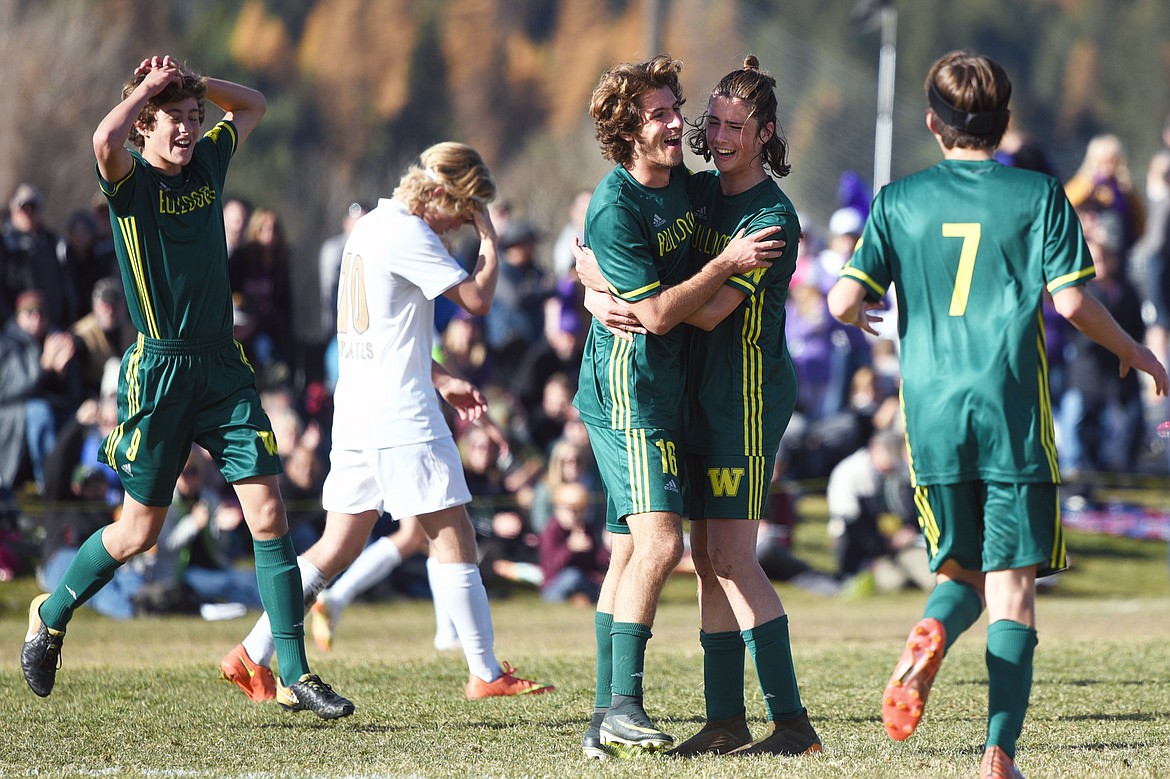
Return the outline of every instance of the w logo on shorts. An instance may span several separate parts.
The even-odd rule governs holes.
[[[268,454],[274,456],[278,454],[278,445],[274,433],[271,431],[257,431],[257,435],[263,443],[265,449]]]

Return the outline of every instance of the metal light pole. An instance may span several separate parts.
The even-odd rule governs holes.
[[[646,59],[652,58],[661,52],[662,0],[647,0],[647,49]]]
[[[880,13],[881,34],[882,38],[879,59],[877,117],[875,135],[873,186],[874,194],[890,181],[891,170],[896,53],[897,11],[891,2],[882,7]]]

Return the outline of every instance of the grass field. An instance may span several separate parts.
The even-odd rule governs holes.
[[[921,728],[900,745],[886,738],[878,717],[879,695],[909,627],[919,618],[924,594],[908,593],[857,600],[827,599],[779,585],[791,618],[795,657],[805,703],[826,747],[822,755],[794,759],[762,758],[585,762],[578,749],[579,738],[592,705],[593,668],[592,612],[567,606],[547,606],[528,593],[493,603],[499,655],[529,675],[558,684],[556,693],[519,699],[466,702],[461,692],[467,669],[461,655],[432,650],[433,614],[428,600],[356,604],[344,617],[333,654],[308,649],[314,669],[357,703],[355,716],[328,724],[307,713],[287,715],[273,703],[255,704],[218,677],[218,660],[249,628],[255,615],[226,622],[173,618],[116,623],[83,609],[71,624],[55,692],[42,701],[24,683],[17,660],[34,583],[24,578],[0,588],[0,687],[0,776],[263,777],[767,777],[974,777],[985,728],[986,691],[982,624],[964,636],[947,657]],[[1075,566],[1040,603],[1040,634],[1032,702],[1017,761],[1028,777],[1170,777],[1170,603],[1165,544],[1072,535],[1070,546]],[[691,580],[676,576],[666,591],[647,657],[647,708],[676,739],[690,736],[702,722],[701,663]],[[797,545],[821,561],[825,553],[816,522],[803,526]],[[748,662],[748,718],[762,732],[764,709]]]

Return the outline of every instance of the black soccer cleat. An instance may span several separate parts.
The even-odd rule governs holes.
[[[305,674],[295,683],[286,688],[281,682],[277,683],[276,699],[282,708],[288,711],[310,710],[323,719],[335,719],[351,715],[356,710],[353,703],[335,692],[329,684],[325,683],[315,674]]]
[[[21,654],[21,665],[24,676],[29,686],[36,695],[43,698],[50,694],[54,686],[56,673],[61,664],[61,649],[65,632],[48,628],[39,618],[39,607],[50,595],[42,594],[32,601],[29,611],[29,624]]]

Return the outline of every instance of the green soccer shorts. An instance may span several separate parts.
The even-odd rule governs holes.
[[[915,491],[915,502],[930,558],[931,571],[936,571],[950,558],[964,569],[986,572],[1016,569],[1037,565],[1037,576],[1051,575],[1067,568],[1066,551],[1061,522],[1058,487],[1050,483],[1012,483],[973,481],[944,485],[919,485]]]
[[[278,475],[282,470],[275,438],[255,385],[255,375],[239,344],[231,338],[197,341],[148,339],[141,335],[123,356],[118,388],[118,425],[103,441],[99,459],[117,471],[127,493],[137,501],[150,506],[170,506],[177,478],[194,442],[206,448],[229,483],[256,476]]]
[[[738,519],[759,520],[763,517],[769,493],[774,456],[688,453],[686,457],[686,480],[688,487],[688,511],[690,520],[721,519]]]
[[[670,512],[681,515],[683,511],[683,479],[678,465],[682,454],[677,445],[677,434],[673,431],[651,428],[619,430],[587,424],[586,426],[607,498],[606,528],[617,535],[630,533],[627,521],[628,516],[656,512]]]

